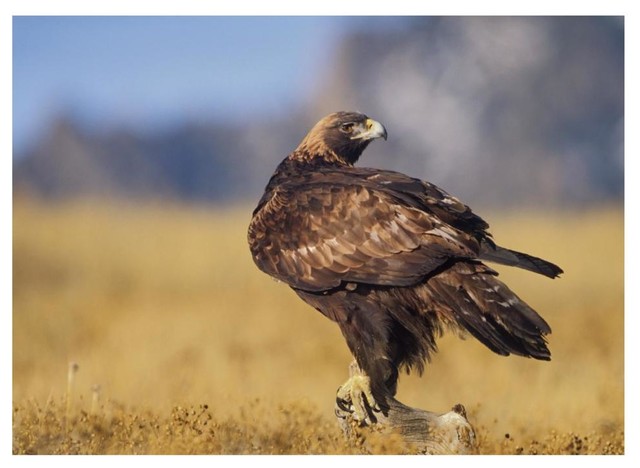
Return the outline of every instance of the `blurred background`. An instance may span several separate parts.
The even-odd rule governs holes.
[[[477,204],[557,207],[621,199],[623,190],[623,20],[618,17],[497,18],[479,17],[431,18],[281,17],[15,17],[14,22],[14,189],[53,198],[85,196],[173,199],[222,203],[256,200],[276,164],[294,148],[312,124],[335,110],[359,110],[383,122],[390,135],[388,143],[371,146],[361,164],[391,168],[426,178]]]
[[[269,279],[254,267],[246,243],[246,229],[253,209],[276,165],[293,149],[316,121],[335,110],[359,110],[384,123],[390,139],[370,145],[359,164],[396,170],[436,183],[468,204],[489,222],[498,243],[552,260],[567,273],[555,282],[525,272],[496,267],[507,284],[542,314],[552,327],[550,363],[496,356],[474,341],[447,336],[424,378],[402,377],[399,396],[406,404],[443,412],[459,401],[467,405],[475,423],[514,434],[537,434],[544,429],[616,431],[624,425],[623,319],[624,19],[613,17],[13,17],[13,402],[48,399],[65,394],[68,362],[79,363],[78,391],[89,399],[91,386],[99,384],[105,401],[164,408],[169,403],[208,403],[217,413],[233,412],[252,399],[284,402],[302,398],[331,420],[334,391],[346,378],[350,355],[336,326],[300,301],[290,289]]]

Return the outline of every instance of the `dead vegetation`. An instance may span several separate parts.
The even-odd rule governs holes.
[[[259,400],[243,403],[242,414],[235,417],[222,417],[206,404],[184,407],[176,406],[168,410],[146,409],[126,409],[121,405],[111,402],[98,413],[92,414],[82,410],[69,420],[65,416],[63,402],[50,400],[43,406],[32,400],[13,406],[14,430],[13,454],[299,454],[401,454],[406,452],[401,438],[370,431],[360,437],[347,441],[333,420],[320,412],[307,402],[290,403],[275,408],[261,404]],[[621,425],[583,433],[549,431],[535,436],[512,436],[509,432],[501,436],[485,426],[479,426],[476,431],[480,438],[476,453],[485,454],[535,455],[550,454],[624,454],[624,433]]]
[[[372,434],[358,444],[347,444],[333,418],[333,397],[351,359],[337,327],[298,300],[288,288],[265,277],[252,265],[244,233],[250,210],[216,211],[178,206],[125,206],[85,203],[51,206],[18,200],[14,205],[13,366],[13,453],[121,453],[218,453],[403,453],[396,440]],[[477,432],[479,454],[618,454],[624,452],[623,285],[623,227],[621,211],[605,208],[581,213],[483,215],[491,222],[494,235],[505,245],[547,258],[561,265],[567,273],[556,281],[501,267],[501,277],[551,323],[550,349],[553,355],[551,363],[495,355],[474,341],[445,335],[439,342],[440,350],[422,377],[401,376],[398,399],[417,407],[445,413],[456,402],[464,403]],[[69,386],[69,363],[79,363]]]

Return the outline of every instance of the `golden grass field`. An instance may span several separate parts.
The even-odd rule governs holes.
[[[82,202],[48,205],[17,199],[13,206],[13,453],[160,454],[191,454],[362,453],[363,448],[347,445],[333,416],[334,392],[346,378],[350,355],[337,326],[298,299],[292,291],[258,271],[250,257],[245,236],[251,208],[227,210],[163,204],[129,205]],[[554,281],[523,271],[497,266],[503,280],[551,323],[551,363],[495,355],[471,338],[464,340],[448,335],[439,340],[440,351],[422,376],[401,376],[398,398],[409,405],[444,413],[456,403],[463,403],[478,434],[480,454],[583,454],[624,453],[623,256],[623,210],[610,207],[583,212],[501,214],[481,211],[498,243],[555,261],[566,271],[562,278]],[[393,453],[399,449],[390,441],[380,440],[369,446],[374,453]],[[72,391],[66,387],[69,362],[79,364]]]

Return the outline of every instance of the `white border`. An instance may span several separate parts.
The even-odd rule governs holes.
[[[0,58],[3,68],[2,102],[4,106],[0,140],[3,150],[0,190],[2,225],[0,241],[2,256],[0,275],[2,287],[3,323],[0,329],[0,366],[3,370],[0,388],[3,403],[0,407],[0,456],[4,467],[35,463],[63,463],[67,465],[90,463],[100,465],[131,461],[120,458],[93,456],[88,460],[84,457],[11,457],[11,407],[8,403],[11,393],[11,378],[7,374],[12,367],[11,350],[11,272],[12,220],[11,160],[12,150],[11,65],[12,15],[302,15],[562,15],[625,15],[625,310],[625,457],[604,457],[599,456],[581,457],[579,462],[588,465],[607,463],[618,465],[637,464],[640,459],[640,433],[638,426],[640,388],[638,384],[638,339],[634,336],[640,329],[639,318],[640,310],[637,291],[639,282],[635,261],[640,258],[637,194],[637,159],[640,155],[637,139],[638,130],[637,105],[640,100],[637,90],[640,83],[638,72],[638,20],[634,6],[638,2],[621,0],[569,2],[541,0],[529,3],[500,1],[417,2],[413,0],[395,0],[391,2],[359,1],[355,0],[314,2],[272,0],[264,1],[205,2],[201,0],[159,1],[139,3],[123,0],[105,2],[32,0],[2,2],[0,22]],[[161,464],[178,462],[199,465],[243,463],[247,461],[281,465],[305,463],[373,463],[373,458],[359,459],[348,457],[268,457],[252,460],[245,457],[178,457],[150,457],[134,460]],[[420,457],[384,457],[374,462],[420,464],[427,462]],[[481,457],[472,463],[510,464],[514,461],[512,457]],[[456,457],[438,457],[438,465],[451,466],[462,461]],[[527,464],[540,463],[539,459],[520,457],[517,462]],[[555,456],[545,458],[544,462],[557,460]]]

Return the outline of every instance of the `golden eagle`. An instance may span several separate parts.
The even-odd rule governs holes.
[[[248,239],[253,259],[260,270],[287,284],[306,302],[337,323],[359,368],[358,373],[338,390],[338,401],[353,407],[357,419],[366,420],[369,409],[379,410],[386,397],[395,395],[399,371],[414,369],[421,373],[431,353],[436,350],[436,338],[448,327],[469,332],[490,349],[501,355],[513,354],[544,360],[551,359],[544,336],[552,331],[546,321],[498,279],[496,272],[484,264],[483,260],[522,268],[553,278],[563,272],[559,267],[545,260],[498,246],[492,240],[487,223],[456,198],[430,183],[396,172],[354,166],[368,144],[376,138],[387,138],[386,128],[378,122],[356,112],[336,112],[320,120],[291,154],[282,161],[269,181],[250,222]]]

